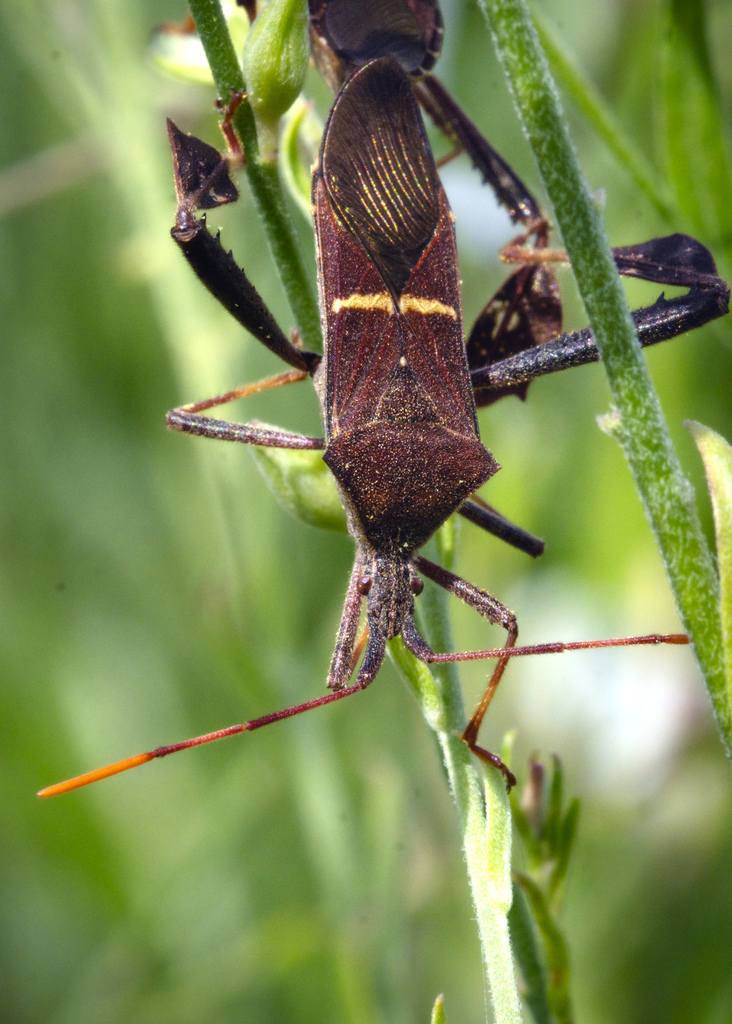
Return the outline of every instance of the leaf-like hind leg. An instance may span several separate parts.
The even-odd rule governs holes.
[[[685,294],[669,299],[661,295],[654,304],[634,311],[632,316],[642,348],[673,338],[729,313],[730,286],[718,276],[712,256],[704,246],[689,236],[677,234],[632,246],[615,248],[613,252],[619,272],[624,276],[636,277],[653,282],[689,288]],[[472,364],[471,380],[477,407],[483,407],[509,394],[524,394],[529,383],[537,377],[599,360],[599,351],[591,329],[586,329],[554,337],[544,343],[514,350],[513,354],[486,351],[486,360],[482,367]],[[473,333],[480,334],[481,318],[487,316],[486,338],[491,335],[493,313],[490,302],[477,322]]]
[[[321,359],[321,355],[303,350],[287,338],[256,289],[230,253],[224,249],[218,236],[211,235],[204,220],[196,217],[196,211],[211,209],[237,200],[238,192],[228,173],[228,161],[217,150],[193,136],[182,132],[169,119],[168,127],[174,165],[178,204],[175,223],[171,233],[192,270],[211,293],[245,329],[285,362],[297,369],[313,374]]]

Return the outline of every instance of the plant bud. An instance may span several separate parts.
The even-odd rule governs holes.
[[[343,532],[347,530],[345,513],[332,475],[324,464],[321,451],[295,450],[252,446],[251,452],[270,489],[280,504],[295,516],[316,527]]]
[[[271,0],[254,21],[245,41],[242,60],[247,91],[257,124],[261,151],[265,159],[276,152],[278,122],[297,98],[303,85],[309,60],[308,12],[305,0]]]

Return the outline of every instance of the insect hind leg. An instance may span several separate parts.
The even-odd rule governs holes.
[[[418,571],[472,607],[492,623],[503,627],[507,632],[507,638],[503,650],[508,651],[515,646],[518,635],[517,616],[490,594],[421,556],[415,556],[414,563]],[[499,756],[480,746],[477,739],[481,724],[508,663],[510,655],[506,654],[498,658],[483,695],[462,736],[471,751],[482,760],[500,770],[504,776],[509,790],[516,784],[516,778]],[[436,654],[416,630],[413,621],[408,621],[401,632],[406,646],[417,657],[426,663],[446,663],[464,660],[461,654]]]

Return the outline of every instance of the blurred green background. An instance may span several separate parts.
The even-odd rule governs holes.
[[[38,787],[119,758],[321,694],[352,558],[352,542],[302,525],[275,505],[247,450],[167,433],[164,411],[277,371],[275,360],[239,330],[191,276],[169,238],[174,198],[164,116],[217,144],[211,90],[170,81],[151,66],[146,50],[153,27],[185,16],[179,0],[6,1],[0,13],[0,79],[1,525],[0,1020],[20,1023],[426,1022],[436,993],[445,992],[449,1024],[484,1020],[486,1000],[478,945],[452,809],[432,738],[392,666],[386,665],[368,694],[268,730],[167,760],[53,801],[36,801]],[[687,650],[672,649],[578,654],[512,665],[486,724],[485,742],[495,749],[505,728],[517,728],[517,771],[532,751],[560,753],[584,809],[565,913],[578,1021],[732,1021],[732,783],[697,671]],[[537,564],[465,524],[458,570],[516,610],[524,642],[677,630],[674,605],[620,451],[594,423],[610,402],[601,369],[587,368],[534,384],[526,405],[510,399],[481,415],[482,436],[503,466],[485,496],[508,516],[547,540],[547,553]],[[668,16],[705,18],[721,126],[732,114],[732,4],[546,0],[539,9],[668,194],[673,216],[664,220],[569,101],[565,104],[588,182],[604,192],[609,238],[620,245],[682,228],[711,247],[725,276],[732,273],[728,139],[699,117],[705,100],[680,106],[663,75],[669,65],[681,86],[695,81],[664,46]],[[728,320],[667,344],[647,358],[710,536],[711,521],[698,455],[681,421],[696,418],[732,438],[732,326]],[[539,189],[477,5],[455,1],[444,5],[448,36],[439,74],[506,158]],[[463,158],[444,172],[457,219],[468,324],[504,275],[495,254],[512,230]],[[287,328],[291,326],[261,232],[247,201],[211,217]],[[311,388],[258,397],[234,413],[317,434],[320,420]],[[468,648],[499,642],[471,612],[455,606],[456,643]],[[478,698],[486,668],[463,671],[467,704]],[[584,322],[565,274],[568,329]],[[683,152],[702,170],[692,189],[683,183]],[[629,291],[634,304],[653,301],[659,289],[636,284]],[[296,212],[305,250],[312,252],[307,226]],[[324,113],[328,94],[313,81]]]

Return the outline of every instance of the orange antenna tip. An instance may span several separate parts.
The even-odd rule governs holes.
[[[50,786],[38,792],[37,797],[42,798],[56,796],[84,786],[100,780],[136,767],[151,760],[156,756],[152,751],[129,758]]]

